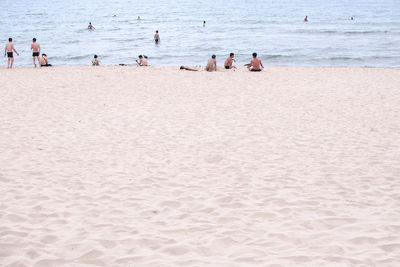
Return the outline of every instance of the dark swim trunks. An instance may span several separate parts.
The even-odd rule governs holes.
[[[159,41],[159,39],[155,39],[155,43],[158,43]]]
[[[9,58],[13,58],[13,52],[7,52],[8,59]]]
[[[37,56],[38,57],[39,56],[39,52],[33,52],[32,56],[34,57]]]
[[[225,66],[224,65],[225,69],[230,69],[230,66]]]
[[[251,69],[251,71],[256,72],[260,72],[261,70],[262,69],[255,70],[257,69]]]

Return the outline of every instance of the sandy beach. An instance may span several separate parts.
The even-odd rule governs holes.
[[[176,67],[74,67],[0,69],[0,266],[126,266],[387,266],[400,266],[400,69],[297,67],[267,67],[262,73],[251,73],[242,68],[235,71],[222,70],[214,73],[181,71]]]

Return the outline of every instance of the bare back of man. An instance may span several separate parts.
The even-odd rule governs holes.
[[[250,63],[248,67],[249,70],[252,71],[261,71],[264,67],[260,59],[258,58],[257,57],[257,53],[253,53],[253,58]]]
[[[216,68],[216,56],[214,55],[212,55],[211,59],[209,59],[205,69],[210,72],[218,70]]]
[[[35,38],[33,38],[33,41],[31,45],[31,49],[33,52],[32,57],[33,55],[33,61],[34,67],[38,66],[36,64],[36,58],[40,66],[39,59],[40,51],[40,47],[39,43],[37,43]]]
[[[258,70],[262,69],[261,68],[261,60],[257,58],[253,59],[252,59],[250,63],[253,67],[253,69]]]
[[[14,46],[12,42],[10,42],[6,44],[5,49],[7,52],[13,52]]]
[[[15,48],[14,49],[14,45],[12,41],[12,38],[9,38],[9,42],[6,44],[5,49],[4,56],[6,56],[7,54],[8,60],[8,68],[12,68],[14,60],[13,52],[14,52],[18,55],[19,55]]]

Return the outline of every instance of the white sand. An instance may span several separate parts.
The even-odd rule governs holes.
[[[0,68],[0,266],[313,266],[400,266],[400,70],[363,68],[297,68],[275,67],[260,73],[250,73],[243,69],[213,73],[180,71],[176,68],[97,67],[58,67],[49,69],[18,68],[11,70]]]

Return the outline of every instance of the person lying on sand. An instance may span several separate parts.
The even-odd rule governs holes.
[[[260,71],[264,68],[262,63],[260,59],[257,58],[257,53],[254,53],[252,54],[253,58],[248,66],[248,69],[251,71],[259,72]]]
[[[147,66],[148,64],[147,59],[148,58],[141,55],[139,55],[139,60],[140,61],[136,60],[138,66]]]
[[[196,69],[185,66],[180,66],[180,70],[196,71],[199,71]]]
[[[210,58],[207,64],[205,69],[210,72],[215,71],[217,70],[216,63],[216,55],[212,55],[211,60]]]
[[[41,57],[40,56],[39,61],[40,67],[48,67],[52,66],[52,65],[48,63],[48,59],[46,54],[43,53]]]

